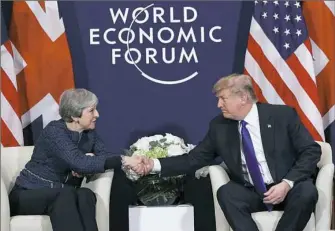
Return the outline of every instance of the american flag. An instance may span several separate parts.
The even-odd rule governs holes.
[[[314,68],[312,43],[311,42],[302,10],[302,3],[298,1],[294,2],[290,1],[254,1],[255,6],[251,23],[247,49],[245,59],[245,72],[253,78],[260,101],[268,102],[274,104],[285,104],[294,107],[297,111],[302,121],[314,138],[316,140],[325,140],[323,117],[326,113],[322,109],[318,90],[317,73]],[[331,119],[332,121],[327,121],[328,125],[335,119]]]

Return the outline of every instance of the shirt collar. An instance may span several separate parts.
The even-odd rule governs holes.
[[[258,116],[258,109],[256,104],[255,103],[253,104],[251,109],[247,115],[244,119],[245,122],[246,120],[247,124],[249,124],[253,126],[257,125],[257,121],[259,117]]]

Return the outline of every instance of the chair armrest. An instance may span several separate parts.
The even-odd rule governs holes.
[[[110,197],[112,182],[114,174],[114,170],[109,170],[104,173],[93,175],[95,176],[91,177],[89,182],[87,183],[85,178],[82,183],[81,187],[89,188],[90,189],[95,193],[97,198],[96,209],[96,219],[98,227],[99,230],[102,231],[109,230],[109,213]]]
[[[315,214],[316,226],[316,230],[329,230],[331,226],[332,204],[333,183],[334,169],[334,165],[332,164],[325,164],[320,170],[317,177],[316,182],[316,187],[318,191],[319,196],[318,201],[316,205]]]
[[[215,213],[216,227],[216,231],[229,231],[230,227],[222,211],[217,199],[217,191],[222,185],[227,184],[230,180],[229,176],[228,175],[224,169],[219,165],[214,165],[209,167],[209,173],[212,187],[214,206]]]
[[[1,230],[5,230],[9,231],[10,229],[10,210],[8,194],[6,187],[2,178],[1,179],[1,217]]]

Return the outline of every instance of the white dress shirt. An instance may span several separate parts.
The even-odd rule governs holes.
[[[253,145],[260,170],[262,176],[265,184],[270,184],[274,182],[271,175],[269,168],[267,164],[265,156],[261,137],[259,119],[257,105],[255,104],[254,103],[250,111],[245,118],[244,121],[247,122],[246,128],[247,128],[250,134]],[[242,144],[241,129],[242,129],[241,122],[240,120],[239,122],[239,129],[241,154],[242,170],[245,180],[246,180],[252,184],[253,184],[246,162]]]
[[[274,183],[273,179],[270,172],[265,156],[261,137],[260,128],[259,118],[257,105],[254,103],[250,111],[244,119],[247,123],[246,127],[249,131],[254,148],[256,154],[256,158],[258,162],[263,179],[265,184],[269,184]],[[249,183],[253,184],[252,180],[247,167],[245,158],[242,146],[240,143],[241,150],[242,174],[243,172],[244,177]],[[153,159],[154,163],[153,170],[152,168],[152,173],[159,173],[161,170],[161,165],[159,159]],[[283,181],[287,182],[291,189],[295,183],[287,179],[283,179]],[[239,120],[239,127],[240,141],[241,143],[241,124]]]
[[[159,173],[161,170],[161,165],[159,160],[157,159],[153,159],[154,163],[153,170],[152,168],[152,173]]]

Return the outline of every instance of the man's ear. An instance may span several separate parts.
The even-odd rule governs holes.
[[[241,97],[240,100],[241,98],[241,102],[243,105],[247,104],[248,100],[248,95],[246,93],[242,93]]]

